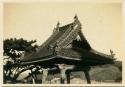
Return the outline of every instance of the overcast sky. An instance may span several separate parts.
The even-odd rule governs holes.
[[[123,41],[122,24],[121,3],[103,3],[77,2],[42,2],[38,3],[5,3],[4,6],[4,38],[10,38],[12,37],[21,38],[21,37],[27,40],[37,39],[37,44],[40,45],[51,35],[53,30],[57,23],[57,21],[60,21],[61,26],[73,22],[73,18],[75,14],[77,14],[79,19],[82,24],[82,31],[90,44],[92,47],[94,49],[107,54],[110,54],[109,50],[112,49],[116,55],[116,56],[118,60],[122,60],[124,56],[123,51]]]

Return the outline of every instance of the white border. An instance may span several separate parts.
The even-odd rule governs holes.
[[[3,5],[4,4],[0,3],[0,20],[1,18],[0,23],[0,59],[1,57],[0,64],[0,84],[4,83],[3,82],[3,71],[2,73],[3,69],[3,60],[2,62],[3,54],[2,56],[3,52]]]
[[[117,85],[117,83],[113,84],[3,84],[3,72],[0,72],[0,80],[1,78],[0,83],[3,85],[1,86],[6,86],[10,87],[11,85],[11,87],[24,86],[26,87],[31,86],[51,86],[49,87],[58,86],[63,86],[61,87],[65,86],[63,87],[68,86],[76,87],[79,86],[111,86],[116,87],[121,86],[125,86],[125,77],[124,79],[125,74],[125,70],[123,68],[122,78],[123,76],[122,84],[118,83]],[[3,13],[2,15],[3,11],[3,4],[6,3],[25,3],[29,2],[27,3],[31,2],[29,3],[33,2],[31,3],[40,2],[49,2],[47,1],[51,2],[56,1],[54,2],[59,2],[59,0],[50,0],[52,1],[48,0],[24,0],[26,1],[22,0],[5,0],[1,3],[0,4],[0,12],[1,10],[0,15],[1,18],[0,19],[2,19],[2,21],[0,21],[0,45],[1,48],[0,49],[1,50],[0,53],[1,55],[0,56],[2,59],[2,54],[3,54],[2,50],[3,50],[1,46],[4,46],[3,45],[3,43],[2,44],[1,42],[3,42],[3,38],[2,39],[3,33],[2,34],[3,30]],[[122,15],[123,19],[122,17],[123,21],[122,21],[124,24],[125,19],[124,14],[125,16],[125,9],[124,11],[125,5],[125,0],[96,0],[97,3],[106,3],[110,1],[112,2],[110,3],[120,3],[122,1],[122,11],[123,13]],[[79,2],[77,1],[84,2],[90,2],[94,3],[92,2],[96,3],[95,2],[94,0],[60,0],[60,2],[66,2],[64,1],[71,2]],[[123,24],[123,37],[125,37],[125,25]],[[1,66],[0,71],[4,71],[2,70],[3,68],[3,61],[0,61]],[[125,60],[123,60],[123,65],[122,69],[125,65]],[[124,48],[123,46],[124,49],[125,47],[125,45],[124,44]],[[125,52],[125,48],[123,51]],[[124,43],[125,44],[125,41],[124,39]]]

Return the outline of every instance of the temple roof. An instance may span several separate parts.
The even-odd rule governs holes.
[[[110,55],[107,55],[96,51],[92,49],[90,45],[83,34],[81,30],[81,24],[78,18],[74,20],[75,21],[71,23],[61,27],[59,26],[59,22],[56,27],[57,28],[54,28],[53,34],[39,47],[37,51],[26,56],[22,59],[22,63],[26,64],[30,64],[36,62],[48,61],[52,59],[54,59],[58,60],[59,58],[64,59],[79,61],[85,60],[89,61],[96,61],[94,60],[106,62],[108,61],[112,61],[113,60]],[[80,41],[77,41],[77,36],[81,37],[80,38]],[[75,46],[74,44],[75,42]]]

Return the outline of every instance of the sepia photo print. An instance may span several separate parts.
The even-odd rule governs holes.
[[[123,50],[122,19],[122,2],[94,2],[72,1],[49,1],[42,2],[37,2],[33,3],[29,2],[23,3],[3,3],[4,14],[3,18],[4,22],[3,37],[3,84],[122,84],[122,64],[124,56]]]

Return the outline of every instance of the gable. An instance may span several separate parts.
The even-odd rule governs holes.
[[[87,41],[84,36],[80,36],[80,35],[79,33],[76,37],[76,39],[72,40],[73,41],[64,48],[82,48],[86,50],[91,50],[91,46],[90,45]]]
[[[92,49],[89,43],[86,39],[84,35],[81,30],[80,30],[79,34],[78,34],[81,39],[80,44],[83,46],[81,47],[87,50],[91,50]]]

